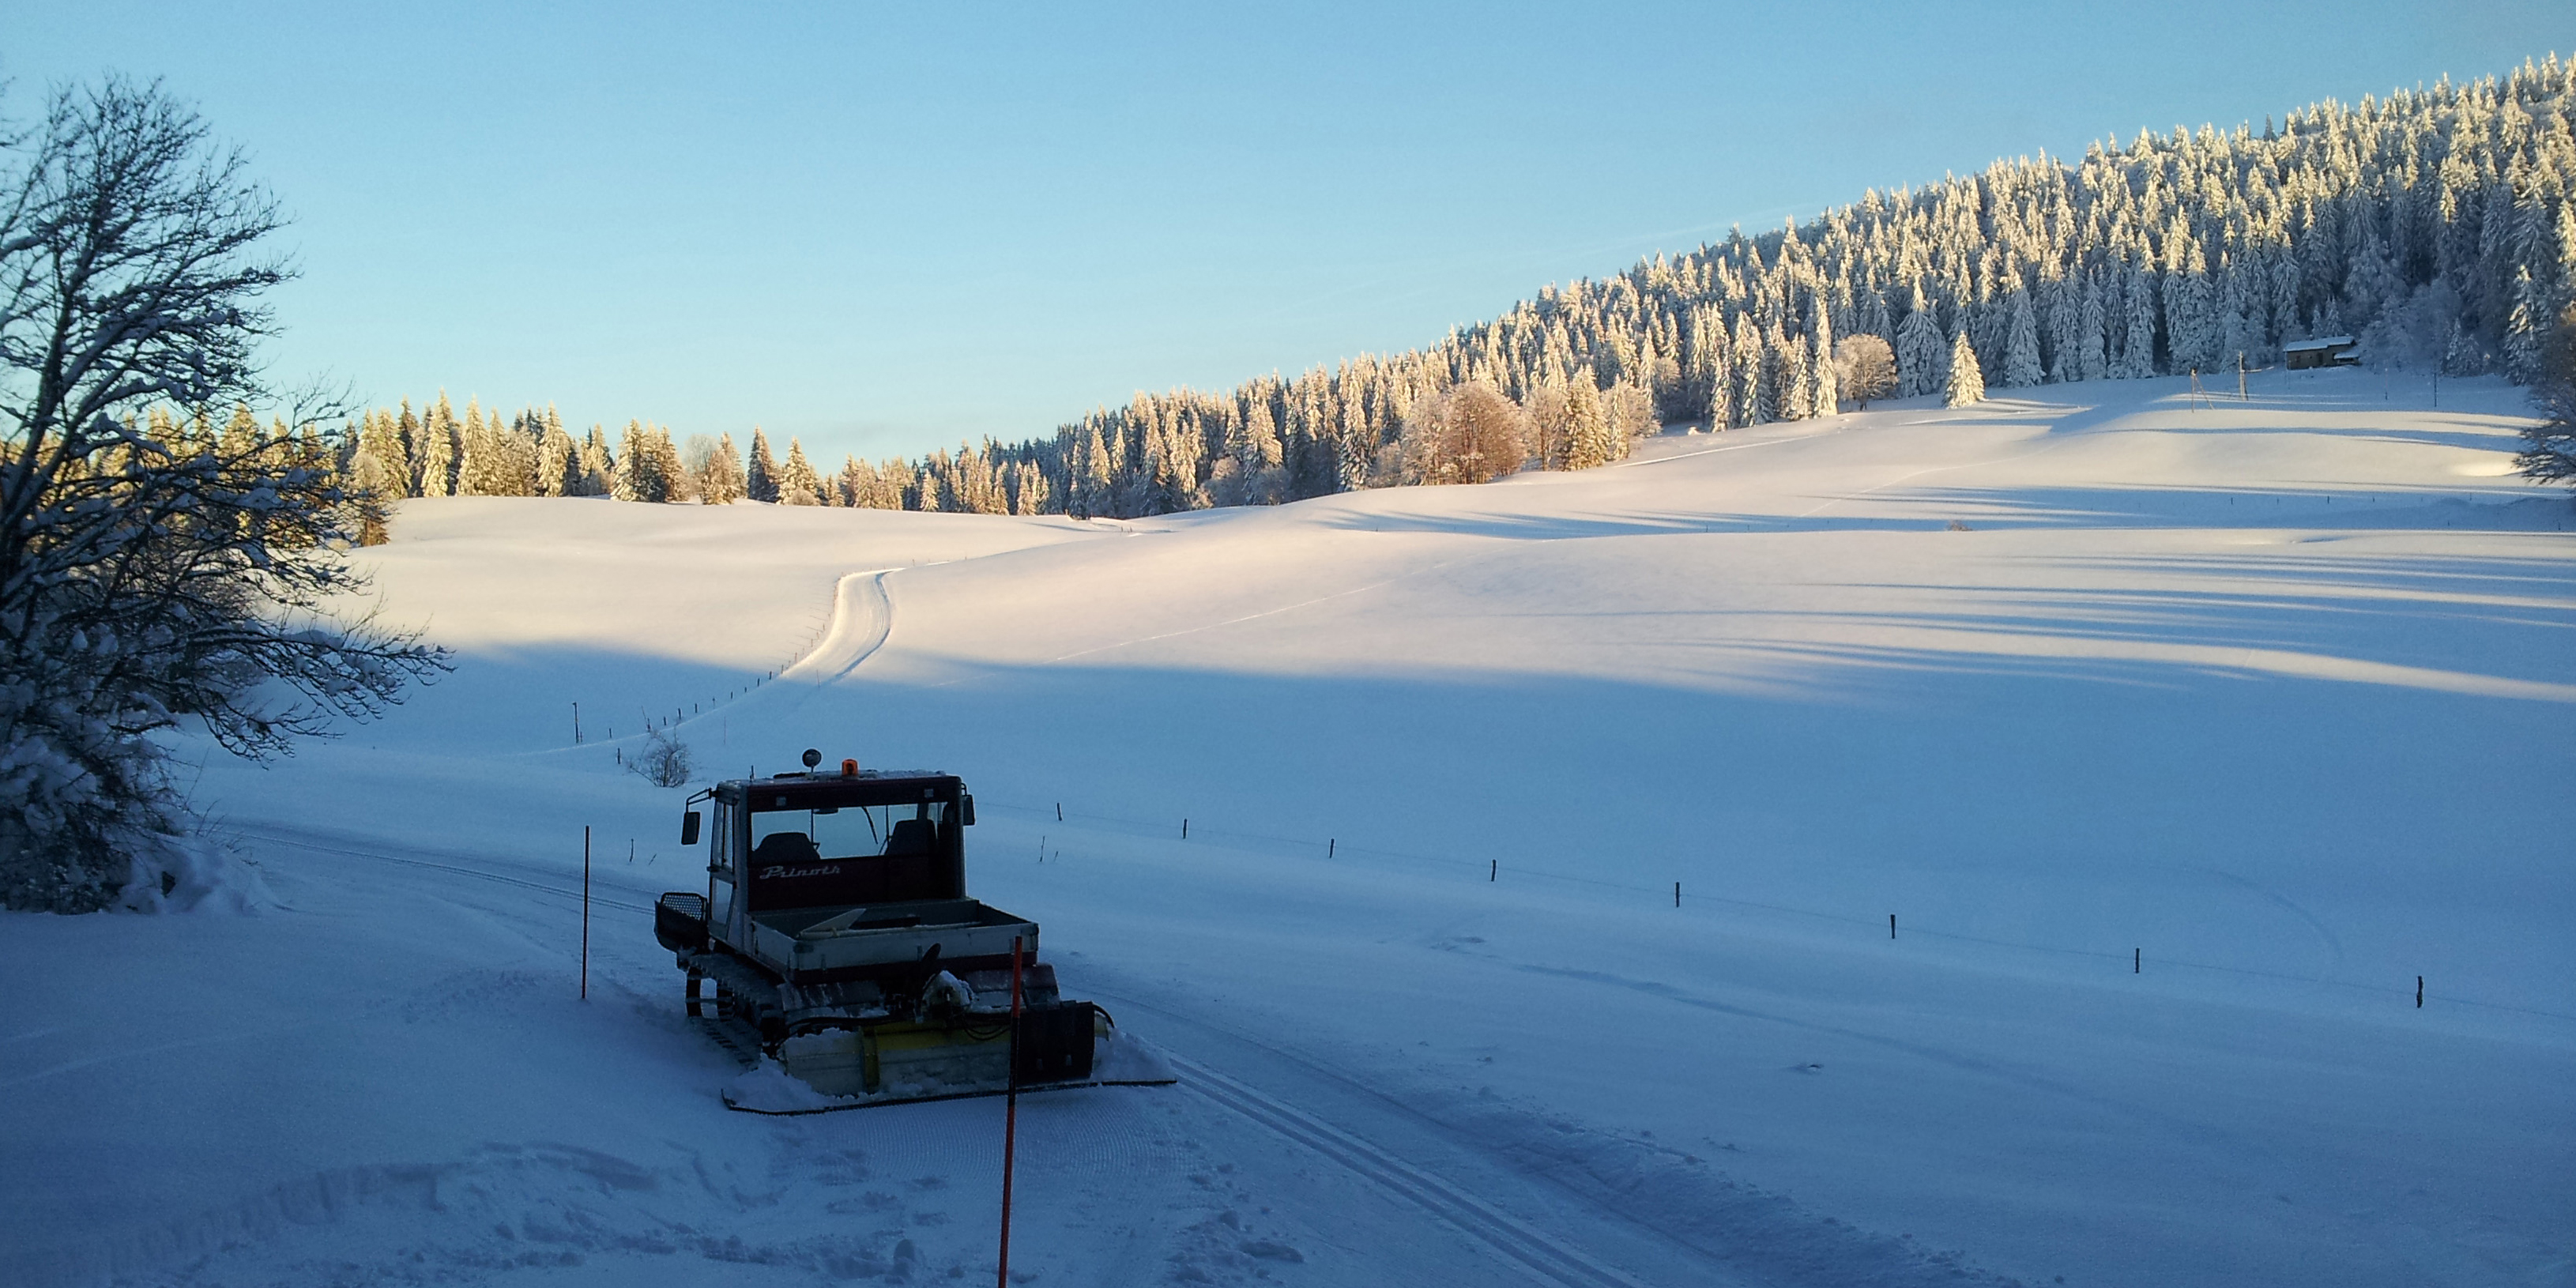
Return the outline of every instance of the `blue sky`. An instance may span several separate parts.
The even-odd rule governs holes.
[[[2487,74],[2576,41],[2560,7],[2537,3],[2083,6],[2032,3],[1731,5],[815,6],[126,4],[8,2],[0,55],[20,120],[47,84],[116,70],[162,79],[241,145],[296,219],[285,238],[304,274],[276,298],[289,331],[271,355],[281,377],[328,371],[376,403],[439,390],[509,406],[553,400],[574,425],[651,418],[683,434],[764,427],[823,452],[911,453],[973,437],[1023,438],[1139,388],[1224,387],[1251,375],[1430,342],[1552,282],[1618,271],[1636,259],[1943,174],[2146,128],[2253,121],[2312,100]]]

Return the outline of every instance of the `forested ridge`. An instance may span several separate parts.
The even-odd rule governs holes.
[[[2079,160],[2014,159],[1917,189],[1876,190],[1810,221],[1647,260],[1610,279],[1547,288],[1497,318],[1458,329],[1427,348],[1250,380],[1228,391],[1142,392],[1029,440],[819,469],[792,439],[783,458],[755,428],[746,457],[729,434],[675,443],[668,429],[640,423],[572,436],[552,409],[457,414],[447,398],[369,412],[338,433],[337,454],[352,483],[375,495],[600,495],[647,501],[734,499],[962,512],[1128,517],[1410,483],[1479,481],[1524,468],[1578,469],[1621,458],[1635,437],[1676,422],[1723,428],[1833,414],[1867,371],[1872,336],[1894,359],[1890,393],[1971,400],[1987,389],[2269,366],[2287,340],[2354,333],[2377,363],[2529,380],[2576,283],[2576,128],[2567,91],[2571,69],[2554,54],[2503,76],[2310,106],[2257,128],[2176,130],[2095,144]]]

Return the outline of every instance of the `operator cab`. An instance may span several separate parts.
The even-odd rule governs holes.
[[[683,809],[682,845],[709,844],[708,891],[665,892],[655,904],[655,937],[686,973],[688,1014],[704,1018],[704,984],[715,985],[715,1017],[728,1048],[750,1060],[743,1042],[840,1108],[1103,1082],[1169,1082],[1168,1067],[1120,1068],[1114,1026],[1094,1003],[1062,997],[1052,964],[1039,959],[1039,925],[966,896],[962,832],[975,821],[974,801],[957,777],[939,772],[863,771],[846,759],[837,773],[815,771],[821,753],[808,750],[803,773],[726,781],[690,797]],[[766,1112],[814,1112],[811,1096],[780,1102],[758,1083],[726,1104]],[[1094,1066],[1104,1052],[1113,1060],[1109,1077]]]
[[[962,829],[973,822],[973,801],[958,777],[934,772],[861,770],[846,760],[839,774],[812,772],[725,781],[703,794],[710,805],[708,928],[715,937],[748,947],[759,937],[754,926],[788,937],[946,921],[966,910]],[[697,842],[701,816],[693,810],[684,815],[683,844]]]

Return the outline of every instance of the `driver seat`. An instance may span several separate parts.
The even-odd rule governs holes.
[[[912,818],[897,820],[890,829],[883,855],[888,858],[927,857],[933,853],[934,827],[928,820]]]
[[[812,839],[799,832],[778,832],[764,837],[752,851],[751,861],[755,866],[812,864],[821,861],[820,853]]]

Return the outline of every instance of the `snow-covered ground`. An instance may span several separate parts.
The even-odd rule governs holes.
[[[2253,401],[2195,406],[2176,380],[2085,385],[1953,411],[1902,404],[1813,423],[1658,440],[1619,468],[1124,523],[499,499],[410,502],[376,561],[386,614],[458,649],[458,671],[387,720],[266,769],[211,759],[194,789],[276,898],[265,913],[0,919],[0,1238],[11,1283],[783,1284],[992,1276],[1002,1105],[980,1100],[781,1120],[726,1113],[714,1093],[736,1067],[683,1021],[678,973],[649,937],[650,895],[702,882],[675,844],[679,797],[617,769],[645,720],[676,717],[705,777],[790,768],[799,750],[963,773],[979,797],[969,879],[980,897],[1041,921],[1066,982],[1178,1059],[1183,1086],[1048,1093],[1022,1102],[1013,1278],[1036,1284],[2389,1284],[2576,1283],[2576,882],[2562,796],[2576,747],[2576,512],[2508,475],[2516,392],[2332,372],[2258,376]],[[588,1001],[576,998],[583,826],[596,858]]]

